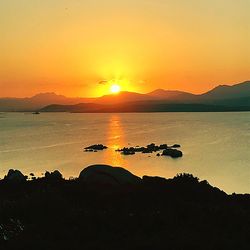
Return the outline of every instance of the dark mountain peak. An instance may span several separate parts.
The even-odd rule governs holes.
[[[222,84],[224,85],[219,85],[213,88],[207,92],[206,92],[202,95],[216,91],[218,91],[231,88],[231,86],[229,85]]]
[[[201,95],[202,97],[212,99],[225,99],[234,98],[249,97],[250,95],[250,81],[246,81],[241,83],[233,85],[220,85],[205,93]]]
[[[155,90],[146,94],[149,96],[151,96],[158,99],[162,99],[172,101],[174,100],[177,101],[181,100],[186,101],[194,98],[196,95],[187,92],[176,90],[171,90],[157,89]]]
[[[250,85],[250,80],[248,80],[234,85],[232,86],[241,86]]]

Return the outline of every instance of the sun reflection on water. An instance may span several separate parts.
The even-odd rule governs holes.
[[[111,114],[108,124],[107,129],[107,144],[110,150],[105,154],[105,161],[114,166],[125,166],[127,162],[122,155],[118,152],[116,152],[116,149],[123,147],[126,145],[126,136],[122,125],[121,118],[118,114]]]

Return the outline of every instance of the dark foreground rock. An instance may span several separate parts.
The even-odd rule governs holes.
[[[63,178],[61,173],[57,170],[56,170],[52,172],[50,172],[46,171],[45,175],[45,179],[49,181],[61,181]]]
[[[112,185],[116,186],[119,185],[134,184],[138,184],[141,179],[128,171],[126,169],[118,167],[114,167],[107,165],[92,165],[82,170],[79,176],[79,181],[80,181],[86,184],[107,185]]]
[[[7,174],[4,178],[6,181],[14,183],[17,183],[26,181],[27,177],[28,176],[24,176],[19,170],[16,170],[10,169]]]
[[[82,171],[79,178],[71,180],[60,179],[58,173],[53,172],[42,178],[38,178],[32,181],[10,182],[6,179],[0,181],[0,249],[47,249],[51,250],[64,249],[82,249],[86,250],[103,249],[114,250],[141,249],[151,250],[166,249],[176,250],[185,249],[197,249],[210,250],[225,249],[234,250],[249,249],[250,229],[250,195],[228,195],[224,192],[211,186],[207,181],[201,181],[190,174],[181,174],[171,179],[156,177],[144,176],[141,180],[122,168],[116,173],[117,169],[109,169],[112,167],[99,165],[90,167]],[[107,185],[106,180],[110,181],[113,177],[123,184]],[[123,179],[130,180],[136,180],[131,183],[123,182]],[[57,176],[55,181],[51,181],[52,176]],[[103,179],[102,175],[108,175]]]

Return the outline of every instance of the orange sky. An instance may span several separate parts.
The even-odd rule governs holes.
[[[40,92],[54,92],[68,96],[97,96],[109,93],[109,85],[114,82],[121,84],[122,90],[135,91],[144,93],[157,88],[186,90],[195,93],[200,93],[220,84],[232,84],[250,79],[250,0],[212,0],[208,1],[196,0],[123,0],[52,0],[9,0],[0,2],[0,96],[30,96]],[[98,84],[102,80],[109,80],[108,84]]]

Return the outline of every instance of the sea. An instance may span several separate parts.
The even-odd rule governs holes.
[[[73,178],[78,177],[80,172],[86,167],[93,164],[106,164],[126,168],[134,174],[140,176],[161,176],[169,179],[179,173],[190,173],[229,193],[250,193],[250,112],[239,112],[207,113],[203,112],[173,113],[43,113],[37,115],[30,113],[0,113],[0,178],[4,177],[10,168],[17,169],[29,176],[32,172],[38,177],[43,176],[46,171],[59,170],[65,178]],[[156,153],[148,154],[123,155],[115,149],[133,146],[145,146],[151,143],[160,144],[180,144],[183,157],[175,159],[167,156],[156,157]],[[93,144],[104,144],[109,148],[99,152],[84,152],[84,148]]]

